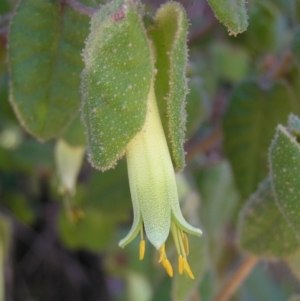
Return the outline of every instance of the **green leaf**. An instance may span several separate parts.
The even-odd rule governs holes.
[[[199,210],[199,214],[202,225],[203,223],[209,246],[209,253],[213,262],[218,262],[223,253],[224,235],[224,231],[230,222],[235,213],[239,198],[234,184],[232,171],[227,161],[223,161],[209,168],[194,172],[196,183],[201,196],[201,204]]]
[[[9,75],[5,74],[0,78],[0,126],[2,126],[7,122],[15,122],[15,116],[13,112],[12,108],[9,102],[8,89],[8,76]]]
[[[0,215],[0,301],[5,300],[5,266],[6,258],[8,254],[11,237],[12,233],[10,223],[8,219],[2,215]]]
[[[82,77],[83,99],[83,118],[87,130],[89,150],[89,158],[94,167],[104,170],[112,168],[124,153],[127,145],[142,128],[145,121],[148,95],[153,78],[153,60],[148,39],[141,18],[141,8],[138,2],[130,1],[116,0],[105,6],[97,13],[93,17],[91,21],[91,31],[86,43],[84,53],[85,69]]]
[[[195,236],[190,236],[189,239],[190,251],[188,259],[189,264],[193,271],[195,278],[194,280],[189,278],[190,277],[180,275],[176,272],[172,284],[172,293],[173,299],[171,300],[182,301],[189,300],[191,294],[197,287],[200,283],[203,277],[206,270],[206,245],[204,237],[199,238]]]
[[[285,123],[290,112],[294,110],[294,99],[289,87],[285,82],[279,81],[267,88],[262,88],[256,81],[248,80],[238,85],[234,91],[230,101],[229,107],[224,120],[224,145],[225,151],[231,163],[235,177],[236,183],[241,193],[243,199],[248,198],[250,194],[256,190],[257,184],[266,177],[268,172],[267,159],[268,150],[271,140],[274,136],[275,128],[278,123]]]
[[[245,0],[208,0],[208,2],[212,8],[217,18],[221,22],[226,26],[230,35],[236,35],[246,30],[248,25],[248,20],[245,2]]]
[[[255,52],[260,52],[273,51],[278,47],[276,46],[281,46],[279,42],[283,40],[281,36],[284,36],[284,33],[282,33],[280,16],[278,8],[274,5],[274,1],[256,1],[249,9],[249,28],[242,37],[242,39],[245,39],[246,45]]]
[[[2,259],[5,259],[8,254],[10,245],[12,232],[10,220],[2,214],[0,214],[0,268],[3,268],[1,267],[2,261],[1,263]]]
[[[212,55],[212,67],[216,70],[216,74],[223,80],[225,80],[231,83],[236,83],[241,80],[247,75],[250,65],[250,57],[246,49],[222,42],[216,41],[211,45],[210,52]]]
[[[299,247],[299,243],[292,229],[282,214],[276,203],[276,201],[272,190],[270,178],[266,178],[260,185],[256,193],[251,196],[241,212],[238,225],[238,238],[239,244],[244,251],[249,252],[261,257],[268,258],[283,258],[295,252]]]
[[[176,171],[183,169],[185,162],[185,155],[183,147],[185,136],[186,113],[185,108],[185,99],[187,92],[186,68],[187,60],[187,48],[186,44],[187,38],[188,22],[184,8],[179,3],[173,2],[168,2],[159,9],[155,17],[154,25],[148,29],[150,37],[153,39],[156,55],[156,65],[157,73],[155,81],[155,90],[161,118],[166,135],[174,167]]]
[[[279,125],[274,139],[270,148],[270,156],[269,154],[271,177],[275,196],[278,204],[282,212],[298,237],[300,236],[300,201],[299,203],[300,195],[300,176],[299,172],[300,162],[300,147],[297,141],[283,126]]]
[[[52,169],[54,164],[53,163],[53,154],[52,147],[46,144],[42,144],[33,139],[26,139],[17,149],[11,150],[0,147],[0,168],[6,170],[12,170],[28,172],[36,174],[36,168],[43,169]]]
[[[81,248],[96,252],[104,249],[108,243],[108,242],[112,240],[113,235],[116,225],[116,220],[113,214],[111,215],[105,214],[98,210],[93,207],[87,207],[84,211],[84,217],[80,219],[75,223],[71,220],[69,215],[65,210],[61,211],[58,222],[59,231],[60,239],[64,242],[66,246],[72,249],[76,249]]]
[[[288,129],[292,134],[296,136],[300,136],[300,118],[297,116],[293,114],[291,114],[289,115],[288,124]]]
[[[132,211],[131,206],[131,197],[129,187],[128,179],[127,168],[125,160],[121,160],[119,163],[118,168],[107,171],[105,173],[99,172],[94,173],[89,182],[87,188],[87,193],[86,197],[84,201],[87,203],[91,203],[94,207],[103,212],[109,214],[114,214],[120,216],[128,216],[128,213]]]
[[[202,80],[198,77],[193,77],[188,83],[189,88],[190,92],[187,96],[187,104],[186,108],[187,114],[187,121],[186,126],[187,130],[186,135],[187,137],[191,137],[199,128],[204,121],[209,117],[210,109],[208,97],[204,90]]]
[[[72,121],[72,122],[65,131],[62,136],[62,139],[72,146],[77,147],[82,147],[86,146],[86,142],[85,129],[83,125],[82,121],[79,115]]]
[[[292,54],[299,68],[300,68],[300,27],[296,27],[298,28],[295,30],[294,38],[293,38],[291,50],[292,50]]]
[[[158,287],[154,293],[153,298],[152,296],[151,301],[163,300],[166,301],[171,301],[170,293],[172,286],[171,278],[167,276],[163,279],[164,280],[159,282],[159,286]]]
[[[79,110],[81,97],[79,89],[80,81],[80,76],[83,66],[80,54],[84,44],[84,40],[88,33],[88,18],[78,13],[67,6],[62,6],[51,0],[22,0],[17,9],[11,24],[9,38],[9,60],[11,80],[11,102],[20,122],[25,128],[29,132],[40,140],[46,140],[58,136],[71,121]]]
[[[250,275],[247,278],[243,285],[240,289],[240,296],[237,297],[238,300],[257,301],[280,301],[287,300],[287,296],[285,296],[285,293],[282,288],[279,284],[277,278],[277,281],[270,274],[267,268],[262,264],[258,264],[252,271]]]

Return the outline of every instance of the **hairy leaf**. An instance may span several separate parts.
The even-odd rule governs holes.
[[[270,148],[270,162],[272,183],[276,199],[279,206],[284,215],[299,239],[300,236],[300,201],[299,203],[300,195],[300,175],[299,171],[300,163],[300,147],[295,137],[292,136],[283,126],[279,125],[274,139]]]
[[[81,98],[79,88],[80,76],[83,66],[80,54],[84,44],[84,40],[88,33],[88,19],[67,6],[62,6],[51,0],[22,0],[17,9],[11,24],[9,39],[9,59],[11,82],[11,102],[18,117],[25,129],[40,140],[46,140],[58,136],[72,120],[79,110]]]
[[[186,45],[187,37],[188,22],[185,11],[179,3],[173,2],[168,2],[159,9],[154,20],[154,25],[148,29],[150,35],[153,40],[156,56],[156,65],[157,73],[155,83],[155,89],[157,100],[164,129],[166,134],[169,147],[174,167],[176,171],[183,169],[185,162],[185,155],[183,147],[185,136],[186,113],[185,108],[185,99],[187,92],[187,82],[185,72],[187,61],[187,49]]]
[[[272,190],[270,178],[268,178],[261,183],[257,191],[250,198],[244,207],[240,214],[238,226],[238,238],[239,244],[243,250],[265,258],[281,258],[291,254],[299,248],[299,243],[292,229],[282,214],[276,203],[275,197]]]
[[[248,25],[248,20],[247,13],[246,9],[245,0],[208,0],[208,2],[212,8],[217,18],[228,28],[229,34],[236,35],[245,31]]]
[[[119,158],[122,157],[129,142],[142,128],[145,121],[147,106],[147,98],[153,78],[153,61],[148,40],[140,15],[141,8],[138,2],[132,1],[116,0],[105,6],[97,13],[93,17],[91,21],[91,30],[84,52],[85,67],[82,78],[82,85],[84,102],[83,107],[83,118],[87,131],[89,151],[89,158],[94,167],[105,170],[114,166]]]
[[[237,86],[232,95],[227,113],[224,120],[224,147],[232,166],[236,182],[241,194],[244,199],[248,198],[250,194],[254,192],[259,182],[265,178],[268,172],[267,159],[268,150],[271,140],[274,136],[275,128],[278,123],[285,123],[288,116],[294,107],[294,100],[290,90],[285,82],[277,82],[268,88],[262,88],[256,81],[248,80]]]

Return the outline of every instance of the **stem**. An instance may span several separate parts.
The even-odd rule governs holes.
[[[187,148],[187,154],[186,159],[188,162],[192,160],[194,158],[200,153],[202,153],[211,149],[218,143],[221,141],[222,137],[222,133],[220,129],[216,129],[213,133],[204,139]]]
[[[5,288],[4,271],[4,267],[5,265],[3,251],[3,245],[1,245],[0,248],[0,301],[4,301],[5,295]]]
[[[292,60],[292,55],[290,51],[288,51],[290,50],[286,51],[284,55],[277,65],[273,66],[275,67],[270,70],[269,78],[272,80],[274,80],[278,79],[283,76],[286,72]]]
[[[91,17],[97,10],[91,7],[85,5],[81,3],[76,0],[64,0],[64,2],[75,10],[84,15],[87,15]]]
[[[250,255],[245,258],[240,266],[231,277],[229,280],[221,290],[214,300],[215,301],[225,301],[229,300],[231,296],[235,293],[242,283],[252,270],[256,264],[259,260],[259,258],[255,256],[251,255]]]

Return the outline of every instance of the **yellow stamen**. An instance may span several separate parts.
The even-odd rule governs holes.
[[[161,263],[164,258],[166,257],[165,254],[165,244],[162,244],[164,245],[160,248],[159,253],[159,258],[158,263]]]
[[[162,264],[166,270],[169,276],[172,277],[173,277],[173,270],[172,266],[169,261],[168,259],[164,259],[163,261],[162,259]]]
[[[141,240],[139,246],[139,260],[142,260],[144,258],[145,250],[145,240]]]
[[[186,254],[187,256],[189,253],[189,246],[188,239],[186,233],[182,232],[182,235],[183,243]]]
[[[184,266],[183,262],[183,258],[181,254],[180,253],[178,262],[179,274],[182,275],[183,274]]]
[[[191,279],[195,279],[195,278],[192,272],[188,263],[184,257],[183,260],[183,266],[185,271],[186,271],[188,275]]]

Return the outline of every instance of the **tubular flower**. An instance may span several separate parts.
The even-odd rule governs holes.
[[[140,259],[144,259],[145,247],[144,230],[149,240],[152,244],[159,252],[159,260],[171,278],[173,275],[173,269],[167,257],[165,249],[165,242],[171,230],[178,254],[178,266],[179,274],[186,273],[190,278],[195,279],[187,260],[187,256],[189,252],[189,247],[186,233],[188,233],[200,236],[202,231],[189,225],[182,215],[180,208],[174,170],[171,160],[164,132],[157,107],[154,89],[152,84],[148,97],[147,104],[147,115],[143,129],[136,135],[128,145],[126,149],[126,155],[131,195],[133,204],[134,218],[132,228],[126,237],[120,241],[119,245],[123,247],[129,243],[140,233]]]

